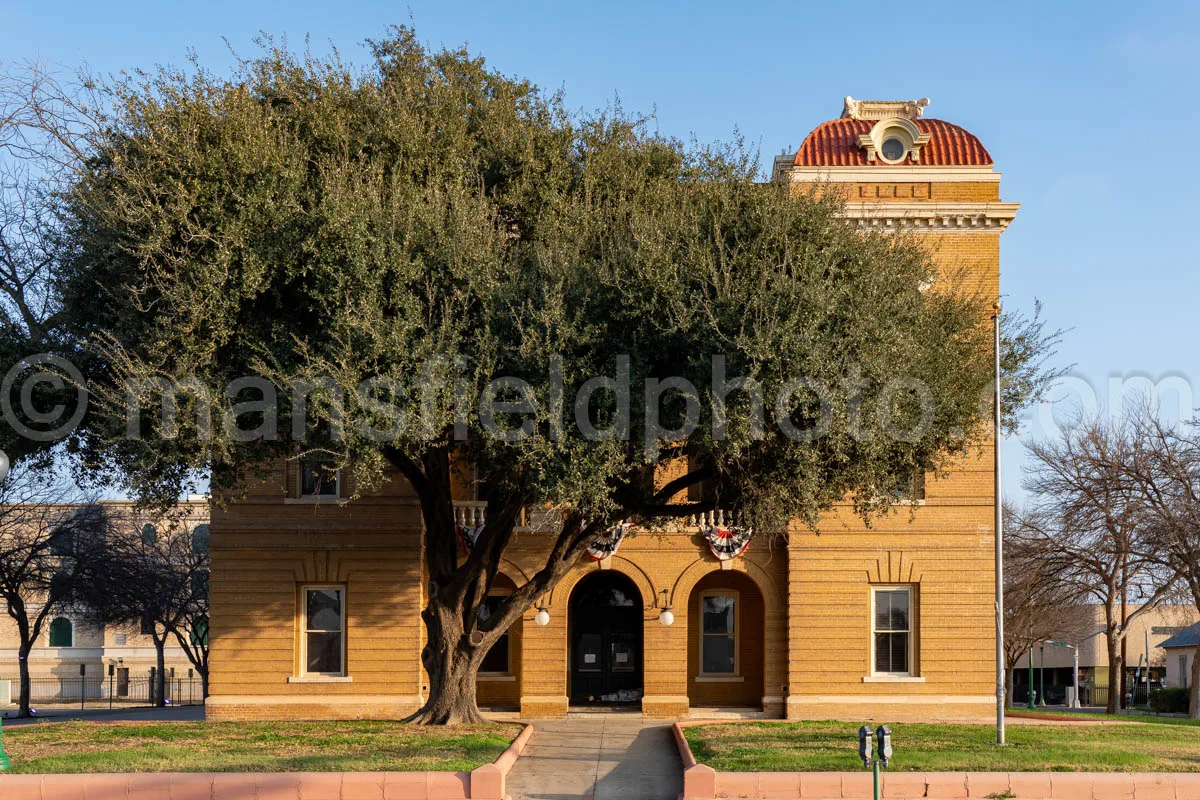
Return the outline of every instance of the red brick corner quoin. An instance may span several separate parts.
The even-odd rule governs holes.
[[[1013,800],[1200,800],[1200,773],[989,772],[885,772],[881,776],[881,795],[891,800],[980,800],[1003,797]],[[697,763],[685,739],[682,728],[697,723],[675,723],[673,731],[684,769],[684,787],[681,800],[711,800],[729,798],[752,800],[863,800],[872,796],[872,774],[865,770],[858,772],[718,772],[706,765]]]
[[[137,798],[160,800],[240,800],[257,797],[275,800],[350,800],[360,798],[402,798],[406,800],[507,800],[505,789],[506,777],[533,733],[533,726],[527,725],[495,762],[483,765],[470,772],[244,773],[161,773],[0,775],[0,797],[4,800],[73,800],[130,800]]]

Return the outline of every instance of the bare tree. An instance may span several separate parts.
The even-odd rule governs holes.
[[[1176,424],[1164,421],[1156,408],[1147,401],[1126,408],[1128,423],[1137,443],[1130,457],[1112,465],[1128,483],[1130,490],[1136,492],[1148,516],[1147,534],[1141,543],[1144,558],[1157,564],[1161,570],[1175,573],[1196,607],[1200,611],[1200,433],[1195,424]],[[1191,670],[1189,716],[1200,719],[1200,645],[1196,647]]]
[[[93,504],[74,487],[57,482],[50,471],[19,464],[0,485],[0,596],[16,626],[19,637],[19,685],[18,716],[29,716],[31,688],[29,662],[31,650],[55,614],[75,603],[80,576],[87,560],[84,555],[95,552],[95,542],[103,539],[105,524],[102,508]]]
[[[1024,653],[1039,643],[1057,639],[1076,640],[1079,633],[1065,623],[1064,611],[1075,602],[1074,588],[1056,571],[1050,561],[1041,557],[1042,551],[1037,540],[1020,529],[1020,520],[1027,516],[1019,509],[1005,505],[1004,596],[1005,626],[1004,652],[1006,663],[1006,692],[1010,703],[1016,702],[1013,693],[1013,672]]]
[[[29,62],[21,64],[0,64],[0,317],[9,331],[18,332],[34,352],[47,348],[60,321],[61,307],[54,286],[56,266],[63,254],[61,203],[86,152],[88,139],[100,121],[90,82],[83,76],[77,81],[63,82],[42,62]]]
[[[89,567],[80,583],[83,602],[90,619],[97,624],[139,624],[143,633],[151,637],[157,655],[153,699],[157,706],[166,705],[165,646],[174,637],[202,680],[203,695],[208,696],[208,564],[207,527],[177,511],[163,516],[134,507],[110,511],[110,532],[101,554],[87,560]]]
[[[1025,485],[1033,497],[1030,507],[1015,519],[1013,538],[1070,588],[1076,602],[1096,602],[1104,608],[1104,629],[1109,663],[1107,712],[1115,713],[1119,707],[1124,671],[1123,645],[1130,623],[1171,596],[1177,586],[1172,572],[1146,553],[1150,514],[1143,497],[1124,476],[1122,466],[1132,463],[1139,448],[1134,427],[1098,419],[1078,420],[1059,441],[1028,445],[1032,463],[1026,470]],[[1130,599],[1140,604],[1130,611]]]

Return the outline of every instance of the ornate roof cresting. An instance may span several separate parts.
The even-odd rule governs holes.
[[[922,118],[924,110],[930,103],[930,99],[926,97],[915,100],[885,101],[856,100],[850,96],[846,96],[844,100],[844,107],[841,117],[850,119],[879,120],[892,117],[900,117],[910,119]]]

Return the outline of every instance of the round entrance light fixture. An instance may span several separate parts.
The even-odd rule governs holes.
[[[674,615],[671,607],[668,603],[668,590],[664,588],[660,592],[662,596],[661,605],[661,609],[659,617],[659,622],[664,626],[668,627],[672,625],[674,621]]]
[[[547,608],[543,605],[540,605],[534,617],[535,623],[540,626],[545,626],[549,624],[550,620],[550,615]]]

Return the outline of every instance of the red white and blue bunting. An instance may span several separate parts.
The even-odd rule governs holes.
[[[710,526],[701,526],[701,531],[712,553],[718,560],[725,561],[731,560],[740,556],[746,551],[753,535],[753,528]]]
[[[625,536],[633,526],[629,523],[622,523],[608,529],[597,538],[587,549],[588,556],[596,561],[600,561],[615,554]]]
[[[459,545],[464,555],[469,555],[473,549],[479,537],[483,530],[484,525],[471,526],[465,525],[457,525],[456,529]]]

